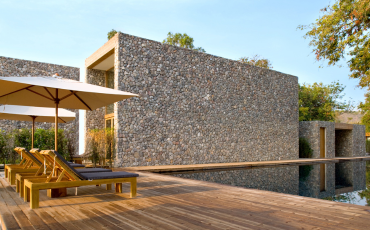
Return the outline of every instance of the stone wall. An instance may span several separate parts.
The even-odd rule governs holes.
[[[277,192],[289,194],[298,195],[299,188],[298,177],[298,166],[291,166],[287,167],[266,167],[260,168],[258,167],[249,169],[210,171],[197,171],[185,173],[171,173],[170,175],[184,178],[193,179],[224,184],[243,187]]]
[[[85,135],[87,131],[88,133],[88,129],[100,129],[105,127],[104,120],[105,111],[105,107],[104,107],[91,111],[86,111],[85,126]],[[90,69],[86,69],[85,74],[86,72],[86,79],[85,81],[91,84],[102,86],[105,86],[105,71]]]
[[[353,125],[353,130],[335,130],[335,122],[313,121],[305,121],[303,122],[299,122],[299,137],[303,137],[307,139],[313,150],[313,158],[320,158],[320,127],[326,127],[326,158],[357,156],[365,156],[365,127],[362,125]],[[326,164],[326,191],[320,193],[320,165],[314,165],[306,181],[300,181],[300,195],[322,198],[335,195],[335,189],[344,186],[353,186],[354,190],[360,190],[365,188],[366,184],[366,169],[365,162],[346,162],[338,164]]]
[[[298,81],[297,77],[219,57],[124,34],[119,34],[119,51],[117,71],[118,75],[118,89],[138,93],[141,97],[118,103],[118,149],[117,166],[168,164],[190,164],[220,162],[232,162],[285,159],[295,159],[298,155]]]
[[[0,56],[0,76],[5,77],[11,77],[34,76],[51,76],[57,73],[64,78],[71,79],[79,81],[80,73],[79,68],[39,62],[5,57]],[[59,124],[59,128],[71,133],[71,138],[75,141],[74,145],[75,149],[75,154],[79,154],[79,114],[78,110],[70,110],[76,113],[76,119],[73,121],[66,124]],[[33,127],[31,122],[18,121],[0,120],[0,129],[8,132],[14,129],[27,128]],[[54,127],[53,123],[40,122],[36,122],[34,127],[39,128],[48,129]]]
[[[117,157],[115,163],[117,167],[145,165],[195,164],[201,163],[273,160],[298,158],[298,82],[297,77],[219,57],[208,54],[177,47],[125,34],[119,33],[118,45],[115,50],[115,87],[120,90],[140,94],[140,98],[134,98],[115,103],[115,125],[117,140]],[[99,126],[97,120],[97,124],[91,123],[87,128]],[[91,116],[87,113],[86,120],[91,120]],[[87,82],[97,84],[92,78]],[[99,119],[104,120],[102,113]]]
[[[353,149],[352,156],[365,156],[366,154],[366,141],[364,137],[365,135],[365,126],[363,125],[353,125],[353,129],[352,131],[353,135],[352,139],[353,143],[352,142]],[[355,191],[358,190],[362,190],[366,188],[366,162],[362,161],[360,162],[354,162],[352,163],[353,173],[353,187]]]

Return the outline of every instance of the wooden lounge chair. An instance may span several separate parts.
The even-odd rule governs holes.
[[[37,171],[41,166],[41,162],[38,160],[24,148],[16,147],[15,150],[19,155],[22,155],[25,163],[21,165],[9,165],[7,166],[5,171],[6,177],[11,185],[15,185],[15,177],[16,173],[23,172],[32,173],[36,173]]]
[[[44,160],[44,156],[41,155],[38,149],[32,149],[29,154],[33,155],[38,160],[42,163],[42,164],[39,169],[35,172],[18,172],[15,177],[16,191],[16,192],[20,193],[20,196],[23,197],[24,195],[24,179],[28,179],[47,178],[47,176],[51,173],[54,166],[51,162]],[[83,165],[68,162],[69,166],[72,167],[81,173],[88,173],[107,172],[111,172],[113,171],[109,169],[97,168],[83,168]],[[66,194],[66,190],[59,190],[59,192]],[[55,170],[55,173],[57,173],[61,170]],[[54,193],[51,193],[47,195],[51,195]]]
[[[138,174],[125,172],[90,173],[80,173],[68,165],[64,158],[59,155],[56,151],[48,150],[41,151],[41,153],[45,158],[45,159],[57,167],[53,169],[59,171],[56,177],[52,172],[47,178],[27,179],[24,180],[24,201],[30,201],[30,209],[39,208],[39,190],[48,189],[55,189],[73,187],[77,187],[87,185],[98,185],[105,184],[110,185],[114,182],[115,186],[115,191],[121,193],[122,191],[122,183],[128,182],[131,186],[130,193],[131,198],[136,196]]]
[[[23,159],[26,159],[25,164],[21,166],[15,165],[8,165],[5,173],[7,174],[7,178],[9,182],[12,186],[16,184],[15,178],[17,173],[34,173],[37,175],[42,175],[39,173],[42,173],[43,169],[43,164],[44,160],[43,158],[39,153],[39,149],[34,148],[29,153],[25,148],[17,147],[16,146],[15,150],[18,154],[23,156]],[[84,165],[78,164],[73,164],[69,164],[73,167],[76,168],[84,168]]]
[[[32,161],[26,156],[23,157],[23,156],[22,152],[18,151],[19,147],[16,147],[14,150],[20,155],[22,159],[20,163],[19,164],[5,165],[4,170],[5,178],[8,178],[8,171],[9,167],[17,168],[25,168],[33,166],[31,165]]]

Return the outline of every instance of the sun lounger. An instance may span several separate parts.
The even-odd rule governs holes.
[[[39,149],[35,148],[30,150],[30,153],[42,163],[44,163],[44,156],[41,155]],[[82,164],[78,164],[70,162],[68,162],[69,165],[74,168],[84,168],[86,167]]]
[[[41,175],[35,175],[35,173],[17,173],[15,179],[16,188],[16,192],[19,193],[20,197],[24,197],[24,180],[27,179],[37,179],[44,178],[46,179],[48,175],[43,174]],[[97,168],[83,168],[81,169],[76,169],[77,172],[82,173],[101,173],[112,172],[112,170],[111,169]],[[52,173],[51,172],[50,168],[48,171],[48,174]]]
[[[4,166],[4,170],[5,178],[8,178],[8,172],[10,167],[15,168],[27,168],[32,167],[32,162],[27,156],[23,156],[22,152],[19,151],[19,147],[17,147],[14,149],[21,157],[22,158],[20,163],[18,164],[6,165]]]
[[[18,154],[23,156],[23,159],[27,159],[25,161],[26,163],[20,166],[18,165],[8,165],[5,172],[7,174],[7,178],[10,184],[13,185],[15,184],[15,177],[16,173],[23,172],[32,173],[36,173],[37,171],[41,166],[42,165],[40,161],[38,160],[31,154],[23,148],[18,147],[14,149]]]
[[[25,148],[17,147],[16,146],[15,150],[18,154],[23,156],[23,159],[26,159],[24,165],[20,166],[16,165],[12,166],[12,165],[8,166],[6,172],[8,180],[11,185],[15,185],[16,183],[16,174],[19,173],[34,173],[36,177],[37,176],[41,175],[44,170],[44,166],[43,162],[44,162],[43,156],[39,153],[39,149],[34,148],[29,153]],[[78,164],[70,164],[71,167],[78,168],[84,168],[84,165]],[[46,167],[50,167],[51,166],[46,165]]]
[[[38,178],[45,178],[51,173],[54,166],[49,161],[45,161],[43,156],[40,154],[39,149],[33,149],[29,151],[31,152],[26,152],[32,157],[37,158],[33,160],[35,160],[42,163],[42,164],[38,169],[38,170],[30,172],[31,171],[18,171],[15,177],[15,181],[14,183],[16,186],[16,191],[19,192],[21,197],[23,197],[23,180],[29,178],[29,179]],[[69,166],[73,167],[74,168],[78,171],[82,173],[106,172],[110,172],[113,171],[109,169],[93,168],[84,168],[84,165],[71,163],[68,162]],[[25,149],[21,148],[18,150],[22,150],[26,151]],[[59,171],[55,171],[56,173]]]
[[[136,187],[138,174],[126,172],[117,172],[95,173],[80,173],[72,167],[70,167],[65,159],[55,151],[49,150],[45,150],[40,152],[50,164],[51,163],[56,166],[53,170],[58,170],[57,177],[52,172],[47,178],[27,179],[24,180],[24,201],[30,201],[30,208],[39,208],[39,190],[48,189],[48,190],[55,189],[73,187],[77,187],[87,185],[98,185],[105,184],[109,185],[114,183],[116,192],[122,193],[122,183],[128,182],[131,186],[130,193],[130,197],[136,197]]]

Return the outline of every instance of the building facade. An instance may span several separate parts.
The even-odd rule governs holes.
[[[355,157],[358,156],[365,156],[365,126],[361,125],[337,123],[322,121],[304,121],[299,123],[299,137],[304,138],[309,142],[313,152],[313,158]],[[322,198],[345,192],[361,190],[366,188],[366,166],[364,161],[358,162],[349,162],[330,164],[319,164],[313,165],[309,175],[306,180],[300,182],[300,195],[312,197],[318,197]]]
[[[114,127],[117,140],[115,166],[119,167],[153,165],[188,164],[293,159],[298,158],[298,81],[297,77],[200,52],[195,51],[121,33],[117,34],[85,60],[87,83],[104,86],[139,94],[140,98],[134,98],[118,102],[112,105],[86,113],[85,122],[86,130],[97,128]]]

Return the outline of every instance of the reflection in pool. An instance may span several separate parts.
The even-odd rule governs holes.
[[[366,206],[370,206],[370,164],[369,160],[366,164],[366,188],[362,190],[356,191],[352,191],[342,193],[324,198],[325,199],[340,202],[355,204]]]
[[[370,204],[370,162],[368,162],[366,167],[365,162],[347,162],[338,164],[331,163],[326,165],[324,174],[321,170],[320,164],[297,166],[258,167],[235,169],[205,170],[201,171],[192,171],[169,173],[163,173],[173,176],[184,178],[193,179],[248,188],[271,191],[277,192],[325,199],[362,205],[366,205]]]

